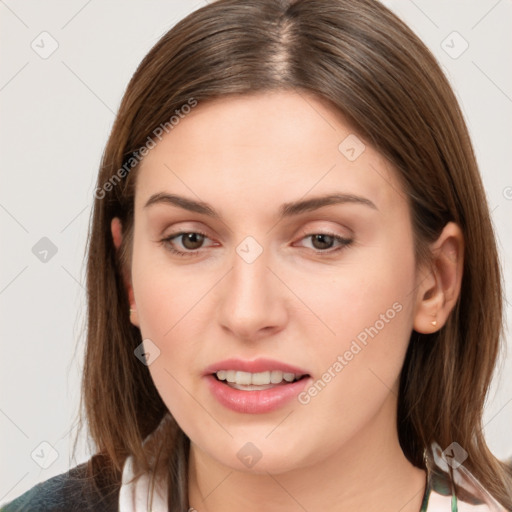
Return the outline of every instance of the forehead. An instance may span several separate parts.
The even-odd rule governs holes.
[[[243,96],[227,97],[199,104],[179,121],[145,157],[138,171],[136,195],[136,210],[155,192],[171,191],[215,203],[216,207],[227,212],[231,206],[251,212],[258,206],[274,210],[276,201],[280,204],[309,195],[318,195],[335,191],[366,196],[380,208],[404,207],[404,196],[394,171],[386,160],[364,141],[329,103],[309,94],[292,92],[271,92]]]

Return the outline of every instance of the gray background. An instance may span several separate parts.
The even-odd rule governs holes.
[[[1,366],[0,371],[0,503],[13,499],[30,487],[88,459],[91,453],[82,438],[76,458],[71,457],[83,357],[84,287],[84,250],[97,170],[106,140],[123,92],[138,63],[164,32],[205,1],[152,0],[143,2],[112,0],[66,1],[0,0],[0,117],[1,164],[0,213],[1,246],[0,257]],[[468,122],[489,199],[501,253],[509,297],[512,279],[512,240],[509,220],[512,212],[511,138],[512,89],[511,52],[512,1],[506,0],[451,1],[391,0],[384,1],[431,47],[452,82]],[[512,378],[512,355],[503,356],[485,411],[485,433],[492,451],[501,458],[512,456]],[[510,325],[510,307],[507,303],[507,316]],[[512,341],[507,333],[509,352]]]

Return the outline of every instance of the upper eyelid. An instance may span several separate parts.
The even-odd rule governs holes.
[[[333,237],[346,238],[353,236],[352,229],[349,235],[338,234],[334,231],[336,230],[318,228],[318,229],[313,228],[307,229],[302,228],[298,236],[304,237],[311,236],[317,234],[321,234],[333,236]],[[210,239],[213,239],[204,230],[196,229],[188,229],[179,229],[174,232],[170,233],[166,235],[162,235],[162,238],[169,239],[180,235],[193,233],[202,235]]]
[[[323,235],[332,236],[336,240],[340,241],[340,240],[353,242],[353,235],[350,235],[349,237],[341,235],[335,233],[330,230],[322,230],[320,229],[316,231],[314,229],[309,231],[305,230],[300,234],[299,242],[305,238],[308,238],[318,234]],[[180,230],[175,233],[171,233],[163,238],[162,241],[166,241],[170,243],[175,239],[186,234],[199,234],[211,241],[215,241],[205,233],[198,230]],[[181,251],[193,254],[201,251],[205,247],[201,247],[194,250],[190,250],[185,249]],[[327,251],[321,251],[324,252],[329,252]]]
[[[342,238],[346,238],[354,236],[353,230],[348,227],[348,226],[340,224],[337,221],[328,219],[320,219],[313,221],[314,223],[321,222],[331,222],[336,224],[344,230],[348,232],[347,234],[337,233],[337,229],[326,227],[311,227],[306,229],[302,226],[298,228],[295,232],[299,231],[302,236],[306,236],[316,234],[329,234],[334,236],[338,236]],[[208,238],[212,239],[207,232],[211,232],[210,228],[202,229],[204,228],[187,227],[175,229],[175,231],[165,236],[167,238],[185,233],[197,233],[208,237]],[[189,222],[189,221],[176,222],[177,225]],[[306,225],[312,223],[306,221]],[[192,221],[189,223],[193,224],[196,222]],[[165,233],[165,230],[161,231]]]

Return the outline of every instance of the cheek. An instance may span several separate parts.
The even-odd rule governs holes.
[[[415,263],[411,243],[394,246],[389,244],[367,256],[362,252],[355,258],[339,269],[331,279],[320,279],[316,276],[302,279],[297,292],[322,321],[308,328],[309,346],[304,347],[317,372],[318,385],[303,397],[304,401],[326,411],[338,411],[337,406],[341,406],[356,415],[363,415],[375,409],[397,382],[408,345],[413,323],[414,303],[413,287],[415,272]],[[340,416],[333,412],[333,421],[340,421]]]
[[[302,299],[312,315],[316,318],[317,336],[324,340],[321,346],[330,346],[337,350],[342,349],[344,344],[358,337],[364,344],[365,337],[370,337],[368,330],[375,334],[375,328],[381,337],[388,337],[391,342],[407,339],[412,326],[413,291],[415,272],[414,256],[410,244],[404,242],[401,246],[383,243],[369,250],[366,249],[349,254],[339,265],[331,266],[328,270],[292,273],[283,269],[284,280],[292,284],[294,292]]]
[[[135,302],[136,302],[141,332],[143,337],[154,338],[166,343],[172,338],[177,328],[184,322],[188,322],[190,314],[194,315],[194,307],[211,286],[206,279],[198,278],[198,272],[191,270],[190,266],[172,264],[164,248],[145,240],[140,242],[136,232],[132,262],[132,280]]]
[[[200,421],[204,411],[194,397],[197,393],[190,378],[192,374],[197,373],[197,356],[201,349],[200,340],[205,338],[200,335],[202,317],[206,316],[199,299],[208,291],[207,283],[199,284],[182,272],[149,265],[140,265],[139,270],[135,267],[133,282],[142,338],[149,339],[158,347],[159,355],[148,367],[151,377],[158,392],[167,407],[181,427],[190,435],[197,436],[196,428],[205,421]]]
[[[157,389],[167,406],[179,421],[181,416],[192,414],[194,404],[186,390],[195,393],[190,384],[190,375],[200,371],[197,355],[201,352],[201,343],[205,338],[205,333],[211,323],[211,315],[205,309],[208,305],[207,296],[218,277],[200,275],[190,267],[170,265],[162,250],[140,244],[134,244],[132,264],[132,281],[142,339],[149,340],[158,348],[159,355],[149,366],[149,371]]]

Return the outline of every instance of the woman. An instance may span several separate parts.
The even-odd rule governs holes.
[[[499,349],[502,308],[500,271],[488,208],[467,130],[453,93],[430,52],[406,26],[376,0],[218,1],[191,14],[166,34],[143,60],[128,86],[105,151],[97,183],[88,254],[88,340],[83,382],[83,403],[97,454],[87,463],[36,487],[1,510],[63,509],[208,511],[253,510],[511,510],[511,470],[491,454],[482,435],[482,410]]]

